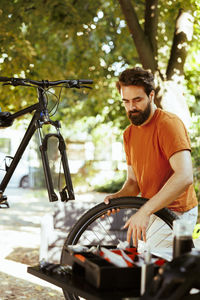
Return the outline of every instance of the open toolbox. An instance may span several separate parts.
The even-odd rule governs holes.
[[[123,288],[131,288],[140,289],[141,273],[141,266],[144,262],[144,258],[138,253],[136,248],[134,247],[123,250],[108,246],[102,247],[94,253],[85,251],[78,252],[73,250],[73,247],[69,246],[66,248],[67,254],[67,263],[72,266],[72,273],[84,277],[85,280],[93,286],[99,289]],[[156,274],[159,267],[165,262],[164,260],[154,256],[152,258],[154,262],[154,273]],[[118,264],[120,265],[121,261],[121,257],[126,262],[119,267],[114,263],[118,260],[117,255],[119,258]]]
[[[124,297],[136,296],[140,296],[141,270],[141,266],[144,262],[142,256],[137,252],[136,248],[129,248],[123,251],[133,262],[134,263],[127,263],[127,266],[123,266],[119,267],[112,263],[108,257],[106,257],[102,250],[108,250],[114,254],[120,256],[122,255],[120,250],[114,247],[109,246],[101,247],[97,251],[93,252],[90,251],[90,247],[87,247],[89,251],[79,251],[73,249],[73,246],[67,246],[65,249],[65,265],[55,264],[46,262],[33,267],[28,267],[28,273],[29,273],[58,286],[65,290],[75,294],[92,300],[103,299],[124,299]],[[154,268],[154,274],[156,274],[159,267],[166,261],[155,256],[152,257]]]

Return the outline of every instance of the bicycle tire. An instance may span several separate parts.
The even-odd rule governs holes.
[[[139,197],[121,197],[117,198],[111,200],[109,204],[101,203],[95,206],[86,212],[77,222],[73,227],[69,233],[66,239],[62,250],[61,259],[61,264],[66,264],[66,259],[65,255],[66,251],[66,246],[70,245],[74,245],[81,242],[80,240],[84,233],[91,224],[95,224],[96,221],[99,222],[98,220],[101,216],[106,214],[109,209],[114,209],[119,208],[121,212],[126,213],[124,212],[131,210],[129,215],[133,215],[133,210],[137,210],[136,211],[142,207],[148,199]],[[165,222],[172,230],[173,221],[178,218],[175,213],[164,207],[163,209],[155,213],[155,215]],[[75,300],[80,298],[74,294],[68,293],[67,291],[63,290],[64,295],[66,300]],[[100,238],[99,244],[107,245],[108,240]],[[115,217],[118,213],[112,214],[109,218],[115,219]],[[104,219],[100,219],[100,227],[105,218],[106,221],[107,215]],[[120,227],[117,229],[123,232]],[[87,239],[87,243],[83,243],[88,245],[88,237]],[[114,224],[119,227],[121,225]],[[90,244],[95,245],[95,242]],[[116,240],[118,241],[118,237]],[[112,243],[113,246],[113,240]]]

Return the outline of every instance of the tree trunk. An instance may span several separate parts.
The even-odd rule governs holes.
[[[191,15],[181,9],[176,20],[174,36],[167,68],[165,79],[163,77],[158,69],[157,62],[157,42],[156,38],[157,34],[158,16],[158,0],[146,0],[145,13],[145,20],[144,29],[140,26],[137,15],[130,0],[118,0],[125,18],[129,30],[133,39],[141,63],[144,69],[149,69],[154,73],[158,83],[156,90],[156,98],[155,102],[157,106],[177,114],[184,122],[188,128],[190,125],[190,114],[183,91],[184,69],[185,60],[187,55],[188,44],[192,37],[193,29],[193,19]]]
[[[149,42],[150,42],[154,57],[154,59],[156,63],[156,68],[157,66],[157,38],[156,40],[157,34],[158,16],[158,0],[149,0],[147,1],[146,2],[145,15],[145,19],[144,32],[147,37],[148,35]]]
[[[154,72],[155,72],[157,68],[157,64],[154,58],[153,54],[153,50],[150,42],[148,37],[144,32],[138,21],[137,15],[132,4],[130,0],[119,0],[120,5],[123,13],[124,14],[127,25],[133,39],[136,49],[138,53],[139,57],[141,63],[145,69],[151,69],[153,73]]]
[[[191,41],[193,33],[193,17],[188,13],[183,11],[183,9],[180,9],[179,12],[176,22],[174,35],[173,42],[171,50],[171,52],[166,73],[167,80],[172,80],[170,79],[176,80],[176,76],[180,76],[184,75],[184,66],[187,54],[188,47],[189,41]]]
[[[176,20],[175,29],[172,47],[167,69],[166,74],[166,78],[167,80],[164,84],[165,91],[163,96],[161,100],[161,104],[164,109],[172,112],[178,115],[183,121],[188,129],[191,124],[190,112],[186,102],[186,99],[184,95],[184,66],[187,54],[188,47],[193,35],[193,17],[182,9],[180,9],[178,16]]]

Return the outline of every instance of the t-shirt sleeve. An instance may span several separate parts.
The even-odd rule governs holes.
[[[183,123],[179,118],[175,117],[172,117],[167,120],[165,120],[160,124],[159,129],[159,143],[162,151],[167,158],[168,159],[174,154],[177,152],[184,150],[191,150],[190,140],[186,129],[184,124]]]
[[[123,138],[124,148],[126,156],[127,165],[131,165],[131,161],[129,149],[128,143],[129,137],[128,139],[130,132],[129,134],[129,129],[125,130],[125,131],[123,135]]]

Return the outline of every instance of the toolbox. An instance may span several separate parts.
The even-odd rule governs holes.
[[[140,290],[141,274],[141,266],[138,261],[142,259],[137,252],[136,248],[131,248],[124,250],[125,254],[133,260],[134,264],[127,263],[127,266],[119,267],[115,265],[103,256],[101,249],[97,254],[90,252],[74,252],[72,248],[66,247],[66,253],[68,264],[72,266],[72,274],[77,275],[82,277],[89,283],[93,286],[99,289],[109,289],[116,288],[121,289],[128,288],[132,288]],[[155,275],[159,267],[164,261],[157,258],[157,260],[154,259],[155,271]],[[113,248],[105,247],[114,253],[120,255],[120,250]]]
[[[38,266],[28,267],[28,273],[53,284],[74,295],[82,297],[88,300],[121,300],[127,298],[138,297],[140,294],[141,280],[141,270],[144,265],[144,261],[141,260],[141,254],[137,253],[136,248],[132,248],[124,250],[125,254],[129,256],[134,262],[134,263],[125,267],[118,267],[115,265],[102,255],[102,247],[95,252],[91,252],[79,250],[74,251],[72,246],[66,246],[65,251],[65,264],[55,264],[42,260]],[[152,256],[153,268],[153,272],[157,274],[159,267],[166,261],[155,256]],[[110,246],[103,247],[110,250],[116,254],[120,254],[120,250]],[[91,249],[89,246],[85,248]]]

